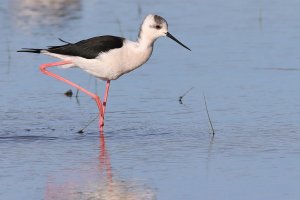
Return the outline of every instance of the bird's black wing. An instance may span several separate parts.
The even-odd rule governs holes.
[[[44,49],[49,52],[58,54],[74,56],[79,56],[88,59],[92,59],[96,57],[101,53],[106,52],[112,49],[120,48],[123,46],[123,42],[125,39],[121,37],[113,36],[105,35],[107,36],[99,36],[95,37],[85,40],[80,41],[76,43],[69,43],[64,45],[58,46],[53,46],[47,49]]]

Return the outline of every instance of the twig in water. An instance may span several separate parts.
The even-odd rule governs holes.
[[[11,62],[11,55],[10,46],[8,38],[6,38],[6,45],[8,57],[7,64],[7,74],[11,73],[10,72]]]
[[[179,97],[179,103],[182,104],[183,102],[182,101],[183,97],[187,95],[194,87],[191,87],[191,88],[184,93],[184,94]]]
[[[121,36],[124,36],[124,33],[122,28],[121,21],[117,18],[116,17],[116,22],[118,26],[119,30]]]
[[[80,102],[78,96],[79,91],[78,89],[75,96],[77,104],[80,105]]]
[[[83,132],[84,134],[84,130],[93,122],[98,118],[99,114],[97,114],[97,116],[90,121],[90,122],[77,132],[78,133],[82,134]]]
[[[137,2],[138,12],[138,16],[140,17],[142,13],[142,8],[140,0]]]
[[[213,137],[215,133],[213,126],[209,113],[208,109],[205,95],[203,94],[205,105],[206,111],[208,118],[212,131]]]

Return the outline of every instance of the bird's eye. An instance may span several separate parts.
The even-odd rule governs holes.
[[[156,25],[155,28],[157,29],[161,29],[161,26],[160,25]]]

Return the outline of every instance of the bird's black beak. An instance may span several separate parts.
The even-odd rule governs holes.
[[[191,51],[191,49],[186,46],[178,40],[172,35],[168,32],[167,31],[166,36],[170,38],[185,48]]]

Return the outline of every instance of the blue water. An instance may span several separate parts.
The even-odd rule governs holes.
[[[168,199],[249,200],[284,199],[295,200],[300,199],[300,97],[299,93],[300,59],[300,15],[299,10],[300,2],[295,0],[285,1],[244,0],[224,1],[142,1],[108,1],[55,0],[47,1],[19,0],[4,0],[0,5],[0,177],[0,199]],[[143,67],[111,83],[107,109],[104,137],[100,138],[97,121],[93,123],[81,134],[76,133],[98,114],[95,102],[81,92],[78,98],[69,98],[63,95],[71,87],[40,73],[38,66],[43,63],[51,62],[56,60],[42,55],[23,54],[15,52],[23,47],[42,47],[60,44],[57,38],[72,42],[99,35],[110,34],[136,39],[141,22],[148,13],[156,13],[167,19],[171,33],[190,48],[191,53],[168,38],[160,38],[156,43],[152,57]],[[102,96],[105,83],[97,80],[78,69],[54,69],[52,70]],[[203,95],[205,95],[210,116],[216,133],[212,136],[204,104]],[[183,99],[183,105],[177,99],[193,86],[193,88]]]

